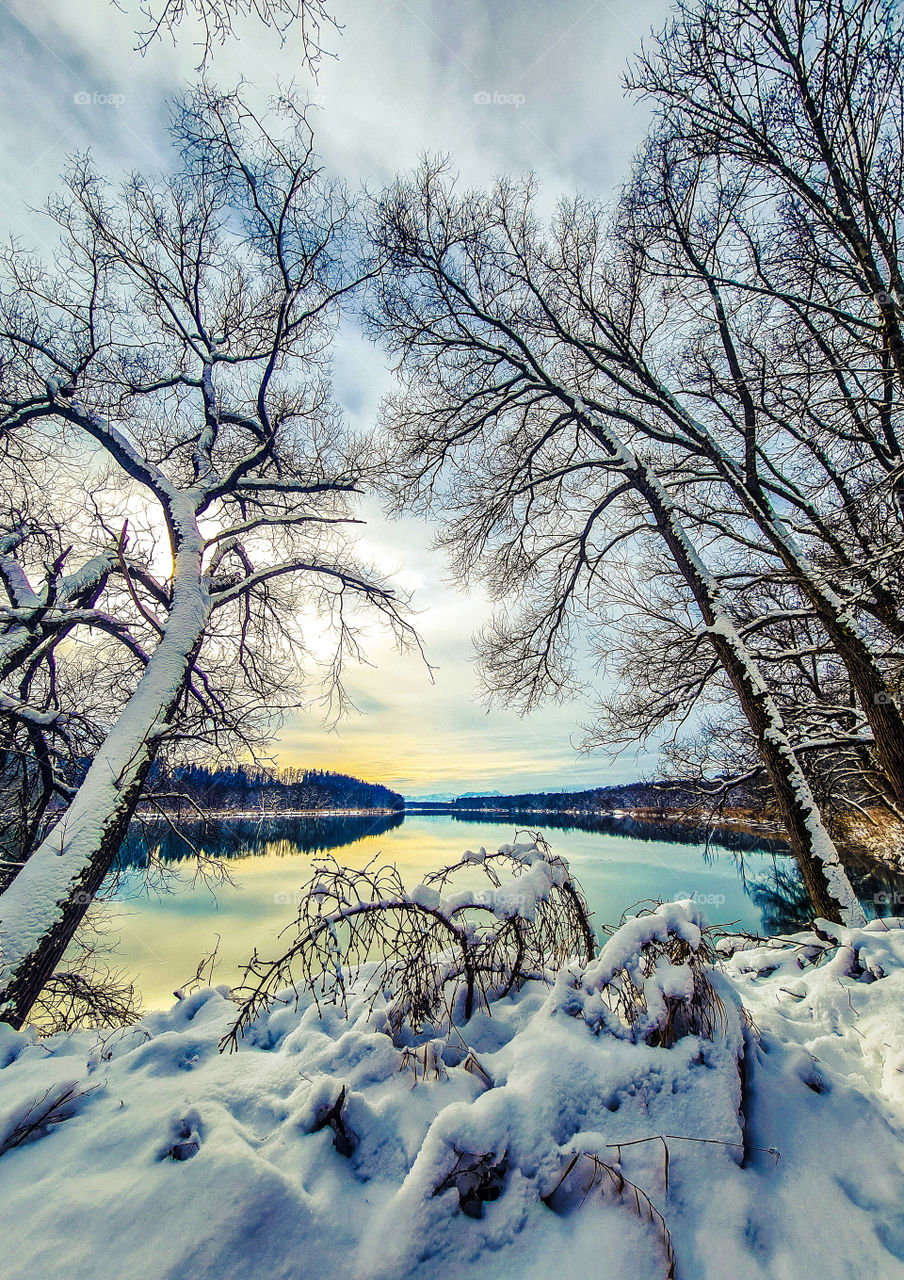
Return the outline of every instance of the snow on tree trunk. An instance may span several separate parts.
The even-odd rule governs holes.
[[[844,664],[873,734],[876,752],[892,798],[899,804],[904,803],[904,716],[889,692],[888,683],[867,641],[859,631],[847,604],[824,580],[775,511],[766,497],[752,494],[740,475],[735,474],[735,487],[779,555],[785,567],[794,577],[820,620],[833,647]],[[725,454],[713,448],[719,459],[726,462],[726,474],[737,473],[737,467],[725,460]]]
[[[0,898],[0,1018],[21,1027],[39,992],[59,962],[72,935],[116,856],[154,757],[160,737],[178,703],[203,636],[211,605],[202,569],[203,544],[192,512],[178,520],[175,547],[172,607],[163,634],[135,690],[104,741],[66,813],[33,854]]]
[[[865,923],[865,915],[841,863],[835,844],[825,827],[808,782],[797,759],[776,704],[762,680],[757,663],[734,624],[718,586],[697,553],[659,477],[627,448],[581,400],[574,403],[592,434],[618,458],[647,503],[658,530],[695,599],[711,641],[736,692],[755,739],[777,800],[800,871],[816,914],[857,928]]]

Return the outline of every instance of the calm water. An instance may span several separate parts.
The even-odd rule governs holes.
[[[171,1004],[173,990],[194,975],[199,959],[220,942],[214,982],[233,982],[255,946],[263,956],[274,952],[277,934],[293,918],[293,896],[309,877],[317,853],[329,850],[341,862],[358,868],[375,856],[396,864],[409,887],[443,862],[455,861],[466,848],[495,848],[514,839],[512,822],[461,820],[449,815],[326,818],[231,820],[213,826],[185,825],[186,833],[229,877],[215,888],[196,877],[196,864],[185,846],[160,822],[135,828],[120,855],[118,880],[110,909],[112,935],[121,937],[116,958],[136,977],[146,1008]],[[787,929],[807,918],[805,900],[793,861],[785,855],[754,847],[746,836],[729,839],[734,848],[688,842],[692,837],[671,829],[612,819],[584,820],[580,826],[566,826],[562,819],[533,816],[530,821],[568,861],[585,891],[597,926],[616,923],[624,911],[642,899],[696,896],[712,922],[766,933]],[[857,885],[868,905],[889,886],[869,880]]]

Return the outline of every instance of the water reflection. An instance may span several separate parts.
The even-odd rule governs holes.
[[[531,813],[491,814],[412,813],[404,814],[248,819],[184,823],[182,839],[163,820],[134,825],[120,854],[109,913],[120,942],[117,957],[136,976],[147,1007],[170,1004],[174,987],[183,984],[219,940],[220,963],[215,981],[234,982],[255,946],[263,954],[274,953],[279,933],[288,925],[318,853],[333,852],[343,863],[360,867],[373,858],[396,864],[405,883],[413,886],[435,867],[457,860],[464,848],[495,847],[512,841],[516,830],[539,830],[569,862],[587,897],[598,933],[640,901],[695,897],[712,924],[764,934],[798,929],[810,919],[810,909],[795,864],[779,842],[759,834],[723,830],[708,837],[685,826],[623,818]],[[904,876],[853,866],[850,875],[869,915],[904,914]],[[197,863],[186,839],[219,869],[229,873],[222,884],[196,877]]]
[[[119,854],[115,869],[121,871],[143,869],[152,859],[169,865],[194,859],[193,847],[208,856],[227,859],[268,856],[283,857],[326,852],[357,843],[368,836],[378,836],[401,825],[404,820],[403,813],[382,815],[324,815],[302,818],[272,818],[180,821],[176,831],[164,820],[138,822],[133,824]]]
[[[178,863],[194,857],[193,849],[199,849],[207,856],[227,859],[262,856],[284,856],[328,852],[393,830],[406,821],[404,812],[381,815],[322,815],[301,818],[295,817],[231,818],[216,820],[180,820],[175,831],[164,819],[134,823],[116,862],[119,871],[144,868],[151,859],[166,863]],[[737,852],[788,853],[788,843],[766,834],[608,815],[560,814],[512,811],[505,814],[450,812],[412,815],[407,821],[448,822],[470,826],[505,826],[512,839],[515,831],[583,832],[625,839],[701,847],[705,858],[712,847]]]
[[[759,877],[747,880],[746,889],[762,917],[762,933],[773,934],[798,930],[813,918],[807,894],[794,863],[789,859],[778,863],[769,877]],[[891,869],[860,861],[847,861],[846,870],[851,883],[869,918],[885,918],[904,914],[904,876]]]
[[[486,821],[499,822],[504,817],[516,826],[531,830],[541,828],[566,832],[581,831],[630,839],[652,840],[665,843],[713,846],[733,851],[751,851],[789,853],[788,842],[763,832],[744,831],[726,827],[710,827],[683,822],[642,819],[626,816],[567,813],[546,813],[512,810],[501,814],[488,815]],[[457,823],[481,821],[476,812],[450,810],[450,815]]]

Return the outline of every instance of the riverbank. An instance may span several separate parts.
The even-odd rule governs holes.
[[[395,1042],[386,1033],[384,1004],[353,995],[348,1020],[333,1006],[318,1012],[307,991],[285,991],[230,1056],[217,1049],[236,1012],[225,988],[201,990],[123,1033],[74,1033],[37,1044],[31,1034],[0,1030],[0,1232],[30,1245],[4,1253],[5,1280],[68,1280],[75,1275],[114,1280],[191,1275],[198,1280],[295,1280],[301,1268],[326,1280],[422,1280],[448,1274],[463,1280],[545,1280],[563,1268],[593,1276],[604,1266],[623,1280],[781,1280],[815,1273],[825,1280],[904,1276],[904,1085],[904,933],[898,920],[860,930],[808,931],[759,945],[728,943],[705,973],[723,1008],[712,1023],[657,1043],[634,1042],[598,1025],[591,995],[602,961],[504,998],[445,1038]],[[686,967],[677,961],[656,966],[658,986],[679,1004],[689,991]],[[650,928],[633,920],[611,939],[604,955],[626,960]],[[662,915],[693,947],[700,914],[688,903]]]
[[[554,820],[557,825],[565,825],[570,821],[576,825],[597,821],[628,822],[646,825],[658,833],[670,827],[688,837],[703,843],[712,842],[719,843],[723,838],[741,835],[768,842],[768,847],[778,852],[790,852],[784,830],[779,823],[755,820],[750,814],[740,811],[721,815],[717,824],[681,811],[651,807],[621,808],[518,808],[505,805],[492,806],[484,804],[472,808],[465,804],[422,804],[406,803],[405,813],[421,815],[447,815],[465,820],[490,821],[508,820],[519,826],[529,819]]]
[[[547,824],[559,828],[571,826],[590,830],[596,823],[627,824],[636,824],[635,828],[624,827],[626,834],[644,834],[651,839],[669,838],[669,830],[683,841],[705,844],[721,844],[728,848],[738,848],[738,837],[747,837],[747,848],[763,847],[774,853],[790,853],[780,824],[755,821],[747,814],[726,814],[717,824],[705,823],[687,814],[654,808],[616,809],[549,809],[538,807],[525,810],[483,805],[471,809],[468,805],[410,802],[403,808],[330,808],[252,809],[222,808],[200,811],[191,806],[137,811],[135,819],[143,823],[235,822],[357,818],[390,818],[448,816],[460,821],[507,822],[515,828]]]
[[[159,821],[165,823],[172,818],[179,817],[192,821],[202,820],[219,821],[234,819],[243,821],[285,819],[303,819],[329,817],[350,817],[391,816],[405,813],[405,809],[389,808],[352,808],[240,809],[228,808],[205,810],[201,813],[191,805],[163,810],[138,810],[134,817],[143,821]]]

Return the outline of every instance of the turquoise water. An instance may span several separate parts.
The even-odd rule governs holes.
[[[186,835],[212,860],[210,868],[229,877],[218,885],[197,874],[196,860],[163,823],[146,823],[132,832],[123,851],[109,912],[112,937],[119,936],[116,959],[135,977],[147,1008],[171,1004],[173,990],[193,976],[199,960],[220,941],[214,982],[234,982],[255,946],[264,955],[274,953],[279,932],[293,917],[293,897],[311,874],[316,855],[328,850],[341,862],[358,868],[375,856],[397,865],[404,881],[411,887],[439,865],[456,860],[466,848],[493,847],[512,842],[516,831],[512,822],[463,820],[447,815],[227,820],[214,826],[186,828]],[[693,843],[688,836],[660,828],[650,829],[661,838],[638,838],[636,823],[607,820],[559,829],[556,822],[535,817],[530,821],[569,862],[586,895],[597,927],[614,923],[639,900],[696,896],[711,922],[765,933],[788,928],[806,918],[806,907],[794,861],[785,855]]]

